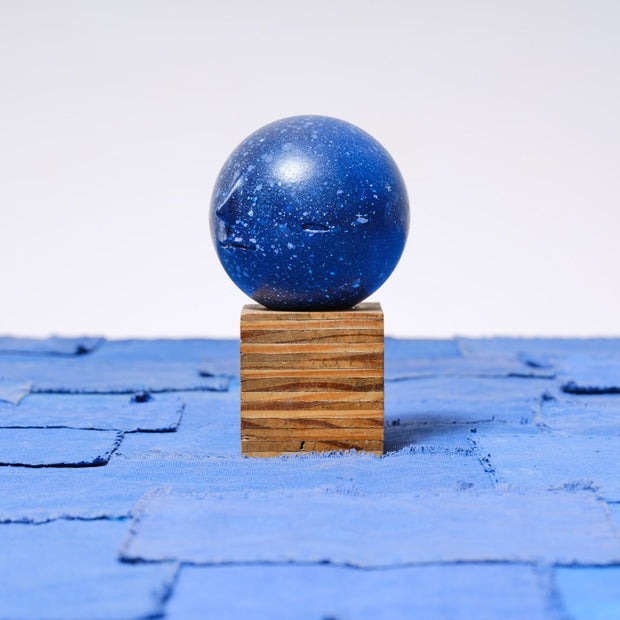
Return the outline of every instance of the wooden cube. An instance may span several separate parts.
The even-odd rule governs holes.
[[[362,303],[352,309],[343,311],[287,311],[269,310],[257,304],[243,306],[240,325],[241,330],[241,453],[250,456],[273,456],[286,453],[355,450],[382,454],[384,435],[384,318],[380,303]]]

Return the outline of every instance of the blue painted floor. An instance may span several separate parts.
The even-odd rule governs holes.
[[[232,341],[106,341],[98,338],[36,340],[0,338],[0,619],[247,618],[307,618],[620,619],[620,340],[462,339],[438,341],[386,340],[386,455],[340,454],[251,460],[240,456],[238,344]]]

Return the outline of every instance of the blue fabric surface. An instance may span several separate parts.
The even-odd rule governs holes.
[[[140,431],[172,431],[178,426],[184,405],[180,397],[175,394],[158,394],[149,397],[146,402],[137,402],[128,395],[80,395],[32,394],[23,400],[19,406],[10,405],[0,402],[0,428],[65,427],[69,428],[102,430],[113,429],[127,432]]]
[[[96,337],[63,338],[59,337],[52,337],[45,340],[26,338],[0,337],[0,355],[7,354],[42,355],[80,355],[92,352],[104,343],[104,339]]]
[[[0,452],[36,467],[0,467],[0,575],[0,601],[10,601],[0,618],[82,617],[137,618],[150,614],[189,618],[245,616],[242,585],[259,616],[276,617],[281,610],[311,617],[549,618],[613,616],[620,540],[620,394],[571,394],[562,390],[568,381],[586,377],[593,392],[606,390],[610,381],[590,370],[619,357],[618,340],[489,339],[485,340],[405,341],[386,339],[386,368],[395,370],[386,385],[385,457],[356,454],[309,455],[251,460],[240,456],[239,419],[238,341],[105,341],[86,355],[0,352],[0,373],[15,404],[0,402],[0,426],[37,426],[41,428],[0,428]],[[212,561],[222,562],[234,552],[244,553],[249,565],[183,567],[176,583],[174,565],[126,563],[114,559],[123,540],[140,558],[181,557]],[[143,521],[129,522],[143,496],[169,499]],[[327,564],[302,565],[296,562],[321,555],[335,562],[353,561],[384,568],[363,570]],[[294,558],[293,564],[263,565],[259,560],[276,556]],[[219,529],[205,528],[215,506],[221,507]],[[242,548],[231,526],[247,523],[245,544]],[[275,510],[272,522],[255,519],[257,497],[264,516]],[[33,381],[35,392],[28,394],[27,381]],[[116,430],[79,430],[77,426]],[[179,402],[186,404],[179,420]],[[394,569],[390,562],[408,564]]]
[[[416,358],[404,357],[387,357],[385,363],[385,381],[397,381],[402,379],[441,376],[468,377],[524,377],[555,378],[555,369],[548,367],[541,368],[528,365],[520,360],[506,356],[483,357],[441,358],[434,359]]]
[[[465,356],[485,356],[512,355],[527,362],[537,362],[541,365],[548,364],[565,356],[580,354],[587,355],[620,354],[620,338],[519,338],[498,337],[494,338],[457,338],[458,348]]]
[[[107,341],[96,352],[95,360],[119,363],[125,365],[129,362],[134,363],[151,363],[155,361],[162,363],[181,363],[190,365],[201,376],[207,377],[230,376],[239,376],[239,340],[215,340],[195,339],[173,340],[166,339],[152,340],[135,340],[127,340]]]
[[[75,357],[43,357],[34,359],[30,356],[10,356],[0,357],[0,377],[32,382],[32,392],[63,393],[131,393],[143,390],[155,392],[190,390],[223,391],[227,389],[228,380],[225,376],[204,377],[199,374],[197,365],[190,362],[137,361],[124,363],[118,360],[100,359],[95,354]]]
[[[59,519],[78,519],[82,520],[127,518],[131,515],[133,507],[143,494],[151,488],[166,485],[185,490],[205,489],[203,478],[205,471],[204,463],[195,461],[164,463],[155,461],[147,464],[114,458],[104,467],[62,468],[58,469],[48,468],[29,469],[17,467],[0,468],[0,522],[31,523],[43,523]]]
[[[559,432],[563,434],[582,435],[597,434],[616,435],[620,434],[620,398],[616,395],[601,395],[592,396],[580,396],[564,397],[556,399],[543,400],[541,404],[541,413],[539,421],[554,432]]]
[[[463,357],[458,342],[454,339],[446,339],[442,340],[432,339],[398,339],[387,336],[385,338],[385,357],[387,361],[394,359],[411,359],[436,360],[444,358],[450,358],[454,359]]]
[[[122,440],[122,435],[111,431],[90,431],[71,429],[0,429],[0,465],[40,467],[45,466],[100,466],[108,462],[112,454]]]
[[[30,382],[11,379],[7,379],[0,377],[0,407],[6,404],[13,405],[18,405],[30,392],[32,386]]]
[[[239,386],[236,382],[231,388],[231,392],[210,393],[205,400],[204,394],[183,392],[182,397],[185,403],[182,424],[172,436],[148,436],[139,434],[126,437],[122,454],[127,458],[164,458],[197,459],[212,456],[240,456]]]
[[[542,432],[535,428],[512,428],[508,426],[500,429],[487,427],[476,433],[474,441],[482,457],[486,459],[496,483],[523,488],[567,488],[576,487],[591,488],[598,491],[609,501],[620,501],[620,435],[611,436],[607,435],[574,436]]]
[[[611,514],[615,521],[618,525],[620,528],[620,501],[615,501],[617,502],[608,502],[608,506]]]
[[[143,459],[128,459],[122,453],[123,443],[106,467],[51,470],[45,469],[0,468],[0,521],[29,522],[38,523],[61,518],[77,518],[84,519],[128,517],[143,494],[152,488],[166,487],[183,492],[269,491],[276,489],[321,489],[329,492],[382,495],[404,492],[421,493],[439,490],[456,491],[463,489],[491,489],[491,479],[473,454],[434,453],[422,451],[413,459],[407,454],[378,458],[362,455],[348,455],[318,458],[314,457],[261,459],[231,458],[206,458],[198,460],[172,452],[151,455]],[[173,439],[174,434],[167,433],[161,439]],[[149,437],[155,442],[155,434],[144,434]]]
[[[430,425],[459,423],[472,424],[479,422],[501,421],[523,423],[532,423],[542,395],[550,387],[551,382],[543,379],[499,378],[434,377],[430,378],[385,383],[385,415],[388,423],[398,420],[401,424],[405,423],[426,424]]]
[[[568,616],[574,620],[611,620],[620,618],[620,567],[590,568],[558,568],[555,572],[555,579],[558,591]]]
[[[319,491],[281,491],[262,494],[234,493],[185,494],[163,489],[147,493],[136,508],[130,532],[120,551],[122,559],[154,561],[177,560],[196,564],[249,563],[325,563],[364,567],[380,567],[435,562],[463,562],[480,561],[603,564],[620,562],[620,541],[613,523],[609,520],[605,504],[590,493],[477,493],[470,490],[454,493],[417,495],[407,494],[384,496],[378,502],[376,497]],[[536,526],[532,528],[532,515],[536,515]]]
[[[403,568],[384,570],[358,570],[346,567],[326,566],[271,566],[183,567],[167,610],[167,617],[176,620],[196,618],[268,618],[272,620],[288,620],[292,617],[302,620],[361,618],[385,619],[400,618],[448,618],[452,620],[490,619],[517,620],[541,620],[549,617],[550,603],[543,577],[529,565],[469,565],[465,564]]]
[[[620,394],[620,351],[616,354],[602,355],[577,355],[564,357],[559,364],[561,371],[562,389],[566,392],[580,394]]]
[[[104,620],[151,617],[161,612],[164,600],[173,582],[178,567],[167,564],[136,566],[125,565],[117,561],[115,551],[126,530],[127,523],[111,521],[82,522],[78,521],[60,521],[44,525],[0,524],[0,618],[27,618],[69,620],[77,619]]]
[[[94,357],[98,360],[105,360],[119,362],[126,364],[140,361],[174,363],[190,363],[197,367],[204,359],[210,359],[215,363],[229,363],[233,361],[239,362],[239,342],[235,340],[225,340],[185,339],[181,340],[159,339],[146,340],[142,339],[132,339],[128,340],[108,340],[95,352]]]
[[[553,378],[556,372],[550,364],[540,365],[531,364],[527,358],[513,352],[508,352],[499,347],[483,355],[469,355],[463,340],[400,340],[385,338],[385,376],[387,381],[394,381],[407,378],[416,378],[440,375],[462,377],[530,377]]]

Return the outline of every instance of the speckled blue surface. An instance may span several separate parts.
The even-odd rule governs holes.
[[[344,121],[324,116],[298,116],[277,121],[256,131],[240,144],[225,163],[214,188],[211,207],[211,231],[220,261],[233,281],[254,300],[270,308],[300,310],[348,308],[360,302],[381,286],[393,271],[403,251],[409,227],[409,209],[406,187],[396,164],[384,148],[366,132]]]
[[[592,371],[620,366],[620,340],[545,340],[507,339],[426,341],[387,339],[385,456],[356,454],[307,455],[267,459],[240,457],[238,341],[106,341],[87,353],[70,355],[71,342],[4,341],[0,370],[14,378],[4,382],[7,398],[21,385],[20,396],[0,403],[0,464],[0,493],[0,619],[18,619],[243,618],[365,618],[605,620],[620,617],[620,402],[617,377]],[[218,391],[198,390],[205,359],[213,372],[233,375]],[[158,389],[143,403],[118,392],[120,377],[129,391],[151,384]],[[588,387],[586,394],[572,394],[571,383]]]

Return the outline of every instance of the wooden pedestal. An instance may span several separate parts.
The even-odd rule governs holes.
[[[297,312],[269,310],[257,304],[244,305],[241,315],[241,453],[250,456],[269,456],[298,452],[315,452],[352,449],[382,454],[384,434],[384,319],[380,303],[363,303],[350,310],[342,311]]]

